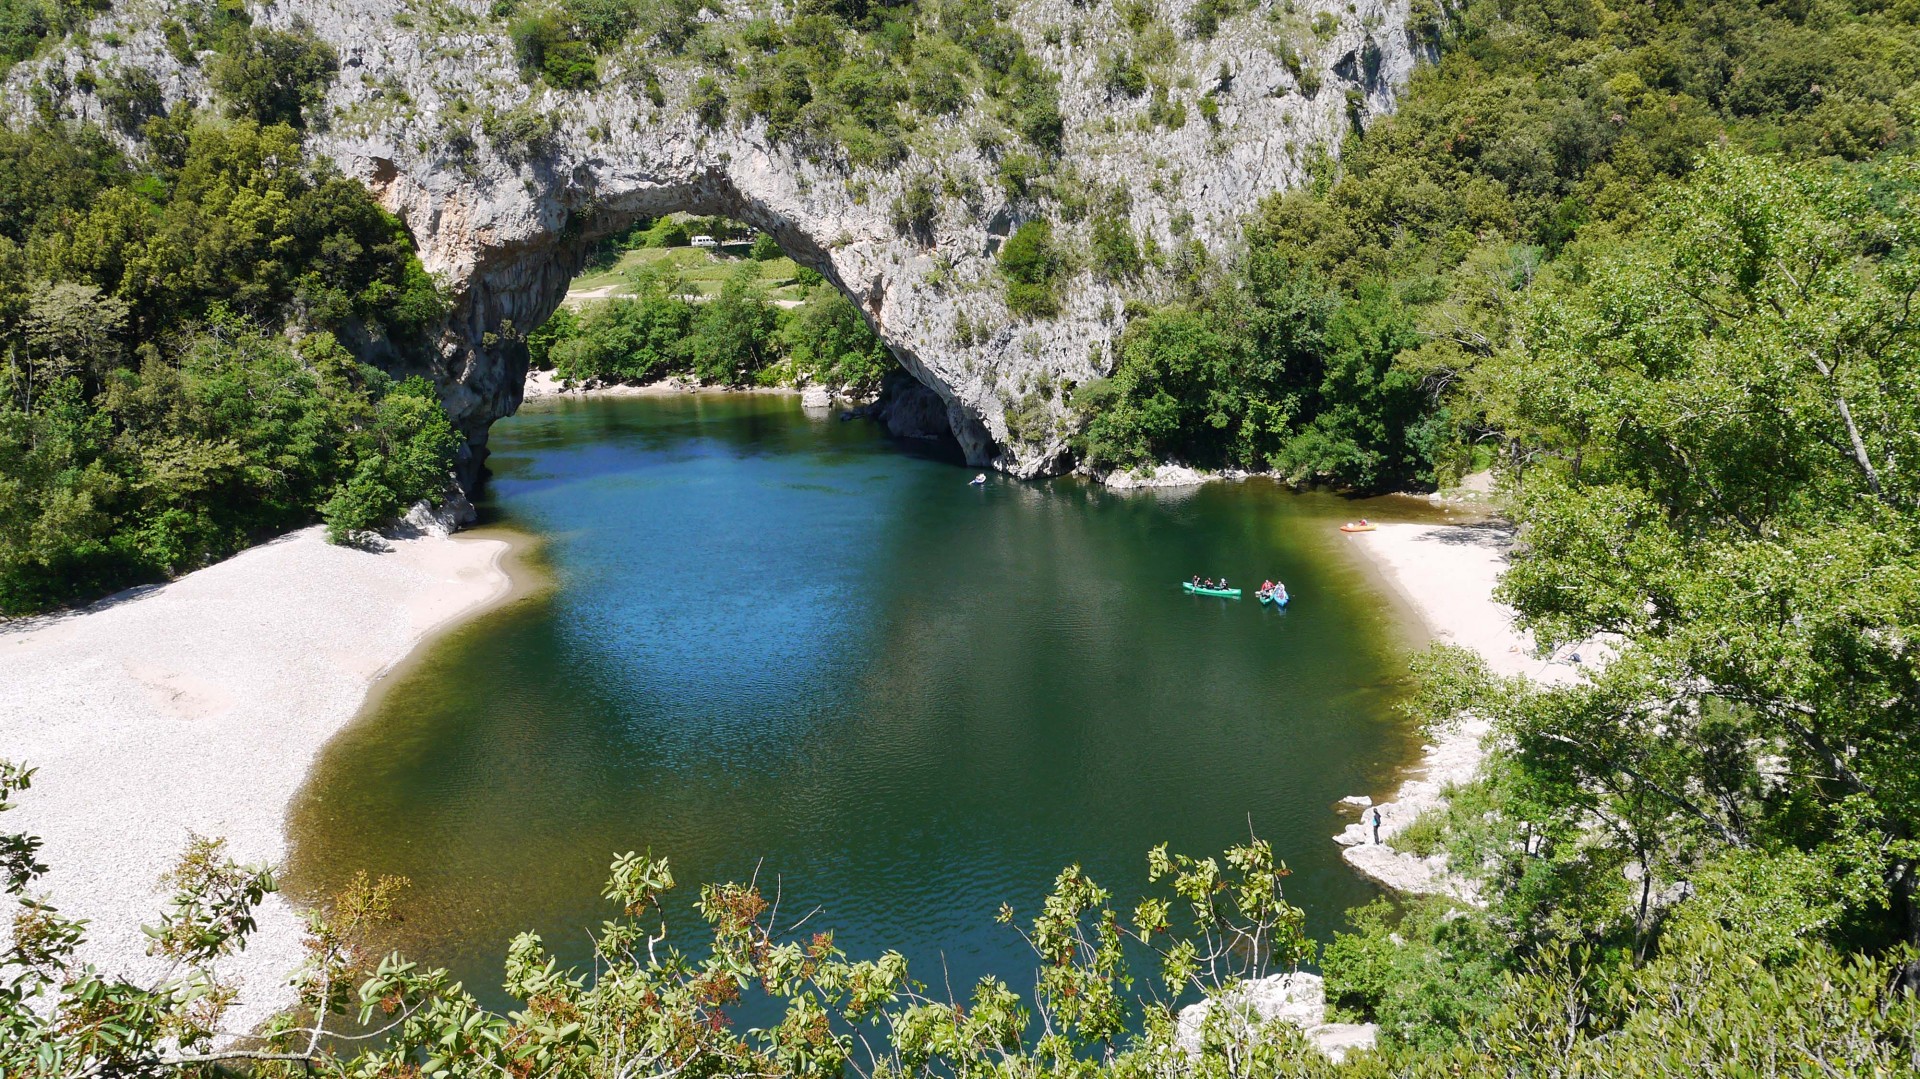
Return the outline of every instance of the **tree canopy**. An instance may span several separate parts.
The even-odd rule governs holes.
[[[197,568],[259,540],[328,515],[339,538],[379,525],[413,502],[442,494],[457,439],[425,383],[402,387],[351,357],[335,335],[383,340],[401,352],[422,347],[444,306],[400,223],[324,162],[308,160],[298,132],[287,126],[179,114],[150,122],[180,136],[178,161],[128,159],[91,129],[49,124],[0,133],[0,432],[0,612],[34,610]]]

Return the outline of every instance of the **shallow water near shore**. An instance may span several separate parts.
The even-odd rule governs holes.
[[[551,400],[495,426],[486,519],[537,536],[544,586],[440,639],[393,677],[318,759],[290,815],[289,893],[306,902],[334,893],[359,870],[408,876],[404,921],[383,942],[454,973],[496,1004],[506,941],[532,928],[567,962],[587,962],[587,932],[613,913],[599,895],[613,854],[638,848],[671,858],[680,887],[668,900],[681,948],[696,945],[698,883],[754,876],[808,932],[827,929],[856,958],[901,949],[922,981],[964,988],[988,972],[1028,990],[1034,962],[1017,933],[992,919],[1005,901],[1027,922],[1062,865],[1081,863],[1128,908],[1145,887],[1145,851],[1157,843],[1204,855],[1257,831],[1295,871],[1286,888],[1322,938],[1374,890],[1344,866],[1333,843],[1341,795],[1389,790],[1420,743],[1395,710],[1413,634],[1395,603],[1340,546],[1336,523],[1353,516],[1419,513],[1418,503],[1361,504],[1257,481],[1117,494],[1072,479],[968,487],[971,471],[880,438],[870,425],[809,418],[790,397],[704,396]],[[1198,572],[1248,587],[1239,601],[1184,596],[1176,582]],[[1269,574],[1286,579],[1295,599],[1285,612],[1259,605],[1251,588]]]

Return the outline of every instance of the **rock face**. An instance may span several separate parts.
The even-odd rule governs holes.
[[[1375,1024],[1327,1023],[1324,979],[1311,973],[1293,972],[1247,982],[1218,997],[1193,1004],[1179,1011],[1174,1044],[1190,1057],[1200,1055],[1205,1027],[1218,1011],[1222,1034],[1236,1044],[1246,1044],[1258,1037],[1260,1025],[1277,1020],[1297,1025],[1312,1043],[1337,1064],[1352,1050],[1373,1048],[1379,1031]]]
[[[1158,271],[1120,287],[1081,269],[1063,288],[1057,317],[1028,321],[1009,314],[994,267],[999,243],[1024,221],[1046,215],[1068,251],[1087,251],[1092,222],[1053,201],[1011,195],[997,177],[997,149],[974,138],[985,104],[919,127],[904,162],[879,170],[852,168],[770,141],[762,122],[705,127],[687,104],[698,72],[690,65],[652,68],[644,43],[631,43],[603,61],[600,89],[564,93],[522,80],[505,26],[485,0],[283,0],[252,8],[256,23],[282,29],[302,21],[337,50],[342,64],[311,146],[365,183],[415,234],[425,266],[445,284],[453,305],[428,371],[470,447],[465,472],[477,476],[489,425],[521,404],[527,365],[523,337],[554,310],[594,242],[641,217],[679,211],[732,216],[762,230],[849,295],[911,374],[941,399],[950,429],[971,461],[1026,477],[1064,466],[1066,398],[1072,386],[1108,372],[1127,296],[1153,297],[1167,287]],[[1127,38],[1114,6],[1023,0],[1009,18],[1034,56],[1059,73],[1066,146],[1054,170],[1093,191],[1124,193],[1135,234],[1164,253],[1197,241],[1216,256],[1231,252],[1242,219],[1265,194],[1300,183],[1351,127],[1390,110],[1416,59],[1406,31],[1409,0],[1268,0],[1224,22],[1211,40],[1180,40],[1169,102],[1183,107],[1181,126],[1149,122],[1150,99],[1110,93],[1099,70],[1104,49]],[[11,102],[26,103],[28,81],[45,74],[64,87],[67,114],[99,120],[105,111],[77,74],[137,65],[156,73],[169,102],[211,100],[200,65],[184,65],[167,50],[162,15],[153,5],[121,4],[95,22],[88,42],[15,69],[6,91]],[[908,236],[892,223],[895,198],[914,180],[930,180],[941,193],[931,227]],[[1169,26],[1183,27],[1192,0],[1172,0],[1157,9]]]

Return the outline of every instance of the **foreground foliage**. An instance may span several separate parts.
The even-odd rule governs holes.
[[[1218,1006],[1187,1049],[1175,1046],[1176,1003],[1228,992],[1242,980],[1290,970],[1313,952],[1280,888],[1287,871],[1259,840],[1204,860],[1151,851],[1148,877],[1163,890],[1126,911],[1075,866],[1065,870],[1023,934],[1038,966],[1031,996],[990,975],[961,1000],[938,995],[912,977],[899,952],[852,961],[828,932],[798,933],[799,919],[752,882],[704,886],[693,906],[701,925],[695,938],[681,938],[667,861],[630,853],[614,859],[605,894],[616,914],[596,932],[593,974],[560,969],[536,934],[521,934],[506,949],[506,990],[523,1005],[505,1014],[486,1010],[445,974],[375,950],[380,923],[394,915],[405,881],[361,879],[308,922],[306,963],[291,976],[297,1007],[242,1043],[223,1036],[222,1018],[237,998],[218,970],[255,929],[254,910],[275,885],[269,870],[233,864],[218,841],[195,840],[169,881],[176,895],[149,934],[167,972],[147,982],[106,975],[74,959],[86,929],[29,889],[45,870],[32,837],[0,833],[0,870],[18,903],[13,938],[0,958],[0,1070],[19,1077],[182,1076],[214,1063],[249,1074],[601,1077],[644,1075],[872,1076],[1503,1075],[1539,1068],[1543,1074],[1772,1074],[1818,1065],[1831,1074],[1886,1074],[1919,1066],[1920,1005],[1910,993],[1889,993],[1882,966],[1813,946],[1797,964],[1773,970],[1732,934],[1704,922],[1673,936],[1660,959],[1620,976],[1606,997],[1596,995],[1592,957],[1561,949],[1493,982],[1491,1005],[1457,1048],[1358,1053],[1337,1068],[1283,1022],[1232,1023],[1233,1005]],[[32,771],[0,762],[0,809],[31,784]],[[778,1017],[766,1026],[742,1031],[729,1013],[748,1006]]]

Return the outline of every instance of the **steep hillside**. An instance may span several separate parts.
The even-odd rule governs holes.
[[[1388,110],[1415,62],[1404,1],[1288,3],[1248,11],[1215,2],[1085,6],[1047,0],[1001,10],[957,1],[887,9],[801,9],[768,20],[749,10],[649,8],[639,23],[596,34],[592,10],[507,3],[305,0],[256,9],[252,25],[316,39],[338,56],[339,72],[312,113],[310,146],[365,183],[408,227],[452,302],[430,374],[469,445],[468,474],[483,459],[487,425],[518,407],[526,367],[524,337],[553,311],[592,243],[640,217],[678,211],[729,215],[759,227],[850,295],[911,372],[945,400],[952,429],[971,460],[1029,476],[1063,464],[1065,393],[1108,369],[1128,297],[1153,297],[1179,262],[1236,245],[1241,219],[1265,194],[1301,183],[1350,128]],[[132,2],[96,20],[88,38],[15,70],[11,91],[23,103],[34,79],[65,89],[53,108],[114,127],[119,72],[148,70],[164,103],[214,101],[208,71],[218,66],[197,29],[223,9]],[[1046,222],[1043,250],[1024,270],[997,260],[1002,243],[1031,222]],[[370,337],[358,350],[404,372],[417,365]]]

